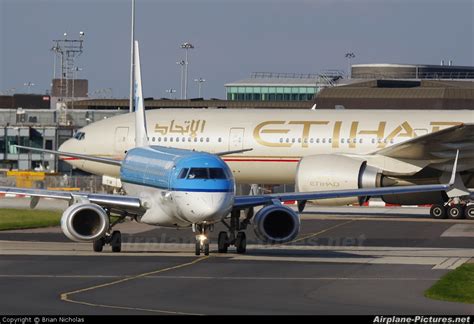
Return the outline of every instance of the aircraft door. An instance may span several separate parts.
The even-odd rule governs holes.
[[[117,154],[118,153],[123,154],[127,148],[127,140],[129,131],[129,127],[117,127],[115,131],[114,144],[114,148]]]
[[[229,140],[229,148],[228,146],[229,151],[235,150],[239,150],[243,149],[244,141],[244,128],[232,128],[230,129]]]

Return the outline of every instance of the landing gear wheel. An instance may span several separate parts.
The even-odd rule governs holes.
[[[435,219],[445,219],[447,216],[445,206],[436,204],[431,207],[430,212],[431,217]]]
[[[468,205],[467,207],[466,205],[464,212],[465,218],[470,220],[474,220],[474,205]]]
[[[447,209],[447,214],[450,219],[462,219],[464,218],[463,207],[460,205],[452,205],[454,206],[449,206]]]
[[[227,232],[222,231],[222,232],[219,233],[218,238],[218,253],[227,253],[228,249],[228,237]]]
[[[238,232],[237,235],[235,244],[237,251],[237,253],[242,254],[246,252],[246,236],[245,232]]]
[[[209,255],[210,246],[209,242],[205,242],[204,245],[204,255],[207,256]]]
[[[195,247],[195,255],[198,256],[200,255],[201,251],[201,244],[199,240],[196,240]]]
[[[112,248],[112,252],[121,252],[121,232],[119,231],[114,231],[111,236],[110,243]]]
[[[93,241],[93,251],[96,252],[102,252],[103,250],[103,246],[105,245],[105,241],[104,238],[100,238],[100,239]]]

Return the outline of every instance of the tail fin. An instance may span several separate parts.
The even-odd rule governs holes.
[[[135,83],[134,87],[135,113],[135,141],[136,147],[148,146],[149,144],[147,131],[145,111],[142,88],[141,76],[141,72],[138,41],[134,41],[134,64],[135,68],[134,75]]]

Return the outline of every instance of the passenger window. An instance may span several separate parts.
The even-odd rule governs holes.
[[[179,174],[178,178],[181,179],[185,179],[187,174],[189,170],[189,168],[183,168]]]
[[[222,143],[222,138],[220,136],[218,139],[219,144],[221,141]]]

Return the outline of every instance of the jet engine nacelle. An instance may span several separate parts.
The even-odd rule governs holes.
[[[90,203],[77,203],[68,207],[64,212],[61,219],[61,228],[64,234],[71,240],[79,242],[88,242],[96,240],[104,236],[109,227],[109,218],[106,212],[98,205]]]
[[[299,216],[296,212],[284,205],[269,205],[258,211],[254,217],[253,224],[254,222],[254,230],[258,238],[267,243],[274,243],[278,244],[288,242],[294,239],[298,234],[300,230],[300,220]]]
[[[374,167],[368,166],[366,161],[356,159],[341,155],[315,155],[302,158],[297,168],[296,181],[296,189],[300,192],[328,191],[337,190],[368,188],[380,187],[382,177],[380,171]],[[350,197],[346,198],[325,199],[314,201],[315,204],[329,206],[353,204],[354,203],[362,203],[366,201],[366,197]]]

